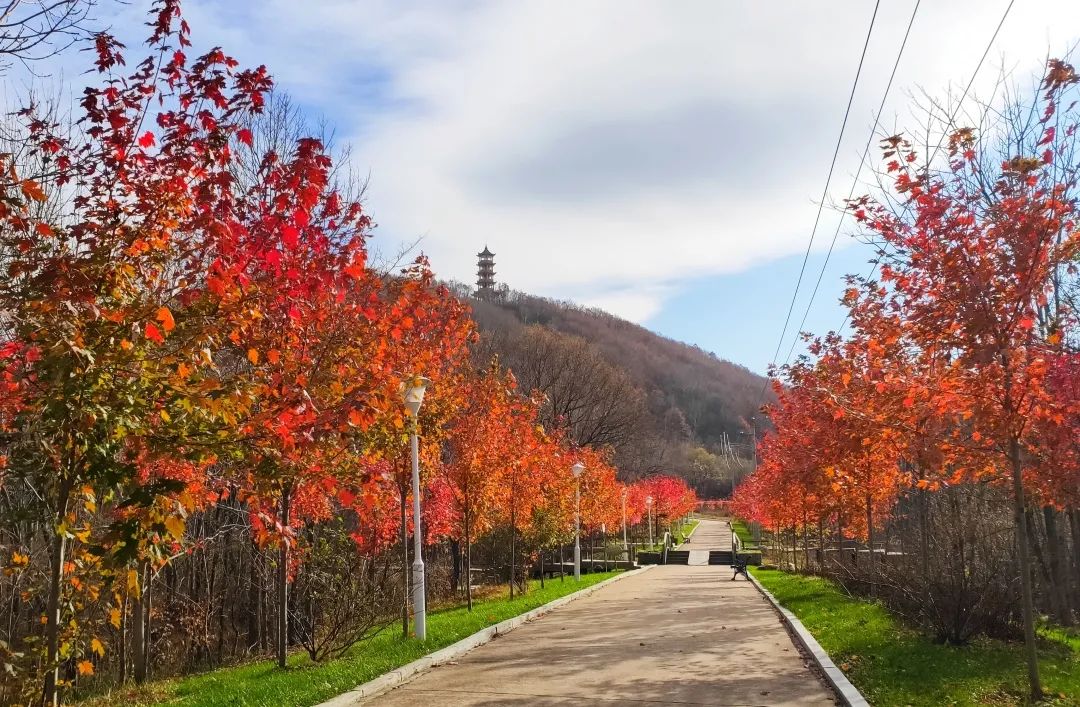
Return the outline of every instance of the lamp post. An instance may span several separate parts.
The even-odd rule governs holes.
[[[628,489],[624,487],[622,490],[622,520],[623,544],[624,554],[626,555],[626,559],[629,563],[630,558],[627,537],[626,512],[626,506],[628,494]]]
[[[653,498],[651,495],[646,498],[647,513],[648,517],[649,541],[650,551],[652,551],[653,542],[652,513]]]
[[[575,581],[579,581],[581,572],[580,524],[580,477],[585,468],[584,464],[577,462],[570,468],[576,481],[575,492],[575,534],[574,557],[574,575]]]
[[[423,401],[426,387],[430,381],[422,376],[414,376],[402,384],[402,390],[404,403],[412,422],[411,439],[412,486],[414,527],[414,560],[412,564],[412,595],[414,615],[414,631],[417,638],[423,642],[426,638],[425,567],[422,557],[422,539],[418,439],[418,412]]]

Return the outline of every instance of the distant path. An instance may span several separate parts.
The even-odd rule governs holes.
[[[443,707],[505,705],[833,705],[833,697],[805,665],[775,613],[747,580],[731,581],[728,567],[662,566],[615,583],[551,613],[467,654],[454,664],[441,666],[370,702],[381,707],[431,705]],[[705,520],[693,536],[693,545],[724,541],[717,549],[731,548],[725,523]]]
[[[708,564],[708,556],[709,550],[731,550],[731,531],[727,523],[723,521],[709,520],[702,519],[688,541],[678,546],[679,550],[690,550],[689,564],[697,566]]]

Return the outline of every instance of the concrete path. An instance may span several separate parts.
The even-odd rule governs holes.
[[[574,602],[512,632],[369,702],[384,707],[434,704],[443,707],[490,705],[833,705],[833,696],[809,669],[771,608],[748,581],[731,581],[728,567],[662,566],[621,581]],[[710,521],[718,527],[700,527],[692,539],[724,536],[726,525]]]
[[[692,566],[704,566],[708,565],[709,550],[730,550],[731,544],[731,534],[730,527],[725,522],[709,520],[700,520],[698,525],[687,542],[680,545],[677,549],[689,551],[688,564]]]

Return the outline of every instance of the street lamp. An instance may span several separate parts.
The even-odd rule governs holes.
[[[586,467],[580,462],[576,462],[571,468],[572,473],[576,481],[575,496],[575,535],[574,558],[574,576],[576,581],[580,581],[581,567],[580,528],[580,477]]]
[[[628,488],[624,487],[622,490],[622,524],[623,538],[624,554],[626,555],[626,559],[629,563],[630,558],[627,539],[626,508],[628,493]]]
[[[418,439],[418,412],[422,404],[429,379],[421,376],[413,376],[401,385],[404,403],[412,422],[411,439],[412,486],[414,526],[414,560],[412,564],[412,595],[414,614],[414,629],[416,637],[423,642],[426,638],[425,567],[422,557],[422,539]]]
[[[646,498],[647,514],[648,518],[649,540],[650,551],[652,550],[653,542],[652,517],[652,512],[653,498],[651,495]]]

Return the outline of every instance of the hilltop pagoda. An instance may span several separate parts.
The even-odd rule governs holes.
[[[477,254],[478,259],[477,274],[477,289],[474,295],[478,298],[489,299],[495,298],[496,290],[494,263],[494,255],[485,244],[484,250]]]

